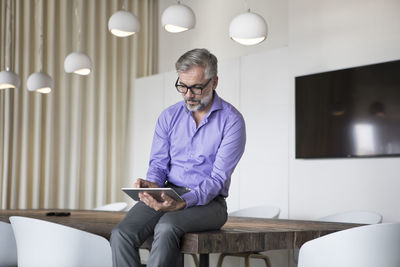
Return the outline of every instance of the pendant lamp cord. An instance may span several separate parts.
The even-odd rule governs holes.
[[[10,34],[10,42],[9,40],[10,48],[10,57],[9,55],[10,60],[9,65],[11,70],[14,70],[15,54],[15,48],[12,44],[16,43],[15,42],[15,37],[16,33],[15,28],[15,2],[14,0],[10,0],[11,4],[11,20],[10,25],[11,23]]]
[[[243,1],[244,7],[244,9],[248,11],[249,13],[250,11],[250,7],[249,9],[248,1],[246,0]]]
[[[11,25],[10,18],[11,14],[10,3],[11,0],[9,0],[7,1],[7,5],[6,9],[7,13],[6,19],[7,18],[6,24],[7,30],[7,34],[6,38],[7,44],[6,54],[5,61],[6,70],[8,71],[10,70],[10,66],[11,48]]]
[[[37,5],[39,9],[39,13],[40,23],[39,30],[40,28],[40,37],[39,52],[40,68],[39,68],[41,73],[43,70],[43,63],[44,59],[43,54],[43,1],[44,0],[40,1],[40,5]]]
[[[127,5],[126,0],[123,0],[122,6],[122,10],[127,10]]]
[[[81,26],[79,18],[78,9],[78,7],[77,0],[75,0],[74,3],[74,11],[77,25],[78,33],[78,46],[77,48],[79,53],[81,50]]]

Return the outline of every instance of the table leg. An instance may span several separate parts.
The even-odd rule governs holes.
[[[209,267],[209,254],[199,254],[200,256],[200,267]]]

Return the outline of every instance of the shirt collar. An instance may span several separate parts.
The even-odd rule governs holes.
[[[213,103],[209,113],[211,114],[212,112],[217,110],[222,109],[222,102],[221,98],[220,98],[215,90],[214,91]]]

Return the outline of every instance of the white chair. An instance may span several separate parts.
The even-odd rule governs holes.
[[[382,222],[382,215],[378,213],[371,211],[345,211],[347,212],[342,212],[333,214],[317,219],[318,221],[333,222],[351,223],[362,224],[377,224]],[[298,262],[298,256],[299,250],[294,248],[293,253],[293,258],[296,263]]]
[[[98,207],[94,208],[93,210],[102,211],[124,211],[126,209],[127,205],[127,203],[123,202],[117,202],[108,204]]]
[[[374,267],[378,266],[387,267],[400,267],[400,223],[387,223],[385,224],[378,224],[363,226],[341,231],[318,238],[305,243],[300,249],[298,267],[367,267]]]
[[[14,235],[11,224],[0,221],[0,267],[6,267],[17,266],[17,251],[16,242],[14,236]]]
[[[229,213],[229,216],[259,218],[274,219],[279,217],[280,212],[280,208],[272,206],[262,205],[264,206],[256,206],[242,209]],[[268,256],[261,254],[258,250],[253,252],[239,253],[222,253],[219,257],[217,267],[221,267],[223,262],[224,257],[229,256],[240,257],[244,258],[245,262],[245,267],[249,267],[249,259],[252,258],[265,260],[264,261],[267,267],[271,267],[271,262]]]
[[[83,267],[112,267],[111,250],[108,240],[103,237],[83,231],[62,225],[46,221],[31,218],[16,216],[12,216],[10,219],[16,240],[18,256],[18,267]]]
[[[318,219],[318,221],[337,222],[349,223],[370,224],[377,224],[382,222],[382,215],[375,212],[369,211],[349,211],[347,212],[337,213]]]

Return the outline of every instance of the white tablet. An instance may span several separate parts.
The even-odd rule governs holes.
[[[183,200],[174,189],[170,188],[122,188],[122,191],[129,195],[132,199],[136,201],[140,201],[139,196],[138,197],[139,192],[146,192],[148,193],[159,202],[163,202],[163,199],[161,198],[161,194],[164,193],[171,197],[173,199],[177,201],[183,201]]]

